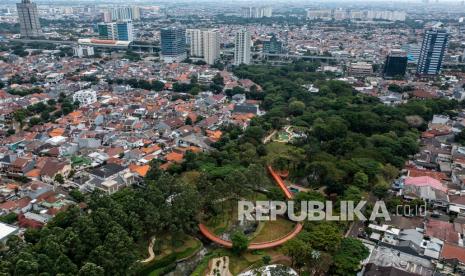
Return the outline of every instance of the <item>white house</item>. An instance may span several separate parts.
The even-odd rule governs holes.
[[[89,89],[85,89],[87,90],[81,90],[76,92],[73,96],[73,101],[79,101],[80,105],[81,106],[85,106],[90,105],[96,102],[97,102],[97,94],[95,90]]]

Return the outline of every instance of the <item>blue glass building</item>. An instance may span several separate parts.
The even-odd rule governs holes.
[[[444,29],[432,29],[426,31],[424,37],[420,51],[416,72],[420,75],[436,75],[440,72],[442,68],[442,64],[447,47],[448,43],[449,33]]]
[[[103,23],[99,23],[97,27],[98,28],[99,38],[102,39],[109,40],[132,41],[134,40],[133,29],[132,21],[117,21],[119,22]]]
[[[161,36],[161,51],[162,59],[166,62],[178,62],[183,60],[187,58],[186,47],[186,30],[182,28],[178,27],[169,27],[161,29],[160,38]]]

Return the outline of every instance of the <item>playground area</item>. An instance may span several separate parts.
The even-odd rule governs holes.
[[[289,126],[285,126],[282,130],[276,132],[272,138],[271,140],[275,142],[284,143],[288,143],[293,141],[294,139],[303,137],[303,135],[292,126],[288,125]]]

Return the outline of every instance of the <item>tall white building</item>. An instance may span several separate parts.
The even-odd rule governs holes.
[[[81,57],[79,58],[93,56],[94,54],[94,47],[91,46],[79,45],[73,48],[74,56]]]
[[[241,13],[242,17],[249,18],[256,18],[271,17],[272,15],[272,8],[270,7],[245,7],[241,8]]]
[[[198,29],[188,29],[186,31],[187,41],[190,46],[190,55],[194,57],[203,57],[206,63],[210,64],[214,64],[216,60],[220,57],[220,38],[219,31],[215,29],[204,29],[206,30]]]
[[[190,45],[190,55],[194,57],[203,57],[203,47],[202,30],[198,29],[187,29],[186,32],[187,43]]]
[[[103,16],[104,22],[121,21],[132,20],[137,21],[135,20],[140,20],[141,15],[140,11],[140,7],[136,6],[129,6],[127,7],[119,7],[111,8],[103,12]]]
[[[37,7],[36,3],[31,2],[31,0],[22,0],[21,3],[17,3],[17,9],[19,20],[20,28],[20,32],[22,37],[36,37],[42,34],[39,20],[39,16]]]
[[[203,42],[203,54],[205,62],[209,64],[214,64],[216,60],[220,57],[220,35],[218,30],[208,30],[202,32],[203,36],[202,38]]]
[[[235,42],[234,59],[234,65],[246,64],[250,64],[251,58],[251,34],[245,29],[243,29],[236,32]]]

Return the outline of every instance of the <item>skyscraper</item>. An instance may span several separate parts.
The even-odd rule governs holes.
[[[140,7],[136,6],[132,6],[128,7],[119,7],[111,8],[103,12],[103,16],[104,22],[120,21],[133,20],[133,21],[140,20]]]
[[[215,29],[203,29],[205,30],[197,29],[189,29],[186,31],[188,44],[190,45],[190,55],[194,57],[203,57],[206,63],[210,64],[214,64],[216,60],[220,57],[220,38],[219,31]]]
[[[449,34],[445,29],[435,28],[437,29],[431,29],[426,31],[423,40],[418,61],[416,73],[422,75],[435,75],[439,73],[442,68],[442,64],[447,47]]]
[[[220,56],[220,38],[219,31],[217,30],[206,30],[202,32],[203,48],[203,53],[204,59],[206,63],[211,65],[215,63],[215,62]]]
[[[190,55],[194,57],[203,57],[203,46],[202,31],[199,29],[188,29],[187,28],[186,33],[187,44],[189,44],[190,48]]]
[[[272,8],[270,7],[244,7],[242,8],[241,9],[241,13],[242,17],[249,18],[255,18],[272,17]]]
[[[383,74],[385,78],[389,78],[404,77],[405,73],[406,73],[407,63],[407,56],[405,52],[400,50],[392,50],[390,54],[387,56],[386,61],[384,67]]]
[[[39,20],[39,16],[37,7],[36,3],[32,3],[31,0],[22,0],[21,3],[17,3],[17,8],[19,19],[20,28],[20,32],[22,37],[36,37],[42,34]]]
[[[132,21],[117,21],[119,22],[103,23],[98,23],[98,29],[99,37],[100,39],[111,40],[132,41],[134,40],[133,27]]]
[[[243,29],[236,32],[235,42],[234,59],[234,65],[247,64],[249,64],[251,59],[251,34],[245,29]]]
[[[263,43],[263,51],[264,53],[275,54],[281,54],[283,51],[283,43],[276,38],[275,34],[274,33],[270,39],[271,40],[265,41]]]
[[[178,27],[169,27],[161,29],[160,38],[161,36],[161,57],[163,61],[168,62],[179,62],[183,60],[187,57],[186,50],[186,30],[182,28]]]

